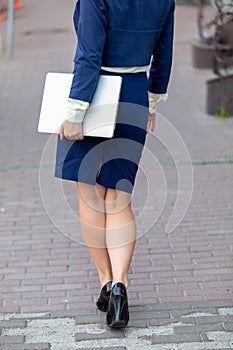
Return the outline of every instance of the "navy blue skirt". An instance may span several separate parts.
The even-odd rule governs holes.
[[[101,71],[102,75],[119,75],[123,77],[116,126],[113,138],[110,139],[98,137],[85,137],[80,141],[73,141],[66,139],[60,140],[58,136],[55,172],[55,177],[61,178],[67,180],[76,181],[93,185],[97,183],[107,188],[111,188],[131,193],[134,185],[139,163],[146,137],[146,129],[148,117],[148,81],[146,73],[126,74],[118,74]]]

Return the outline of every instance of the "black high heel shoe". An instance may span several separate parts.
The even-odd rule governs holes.
[[[112,281],[111,281],[107,283],[106,283],[101,290],[99,297],[96,303],[98,309],[103,312],[106,312],[108,308],[109,301],[110,295],[112,288]]]
[[[112,291],[110,297],[106,320],[109,327],[116,328],[123,328],[127,326],[129,320],[128,301],[126,288],[124,284],[120,282],[118,282],[113,286]]]

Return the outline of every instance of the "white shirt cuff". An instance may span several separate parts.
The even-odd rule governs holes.
[[[168,98],[168,94],[156,94],[149,91],[148,93],[149,95],[149,113],[153,114],[154,113],[156,112],[156,108],[158,104],[158,103],[162,102],[166,102]]]
[[[65,119],[73,123],[82,123],[85,116],[87,110],[89,106],[89,103],[84,101],[73,99],[69,98],[68,101],[67,106]]]

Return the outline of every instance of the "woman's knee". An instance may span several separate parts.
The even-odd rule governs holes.
[[[122,211],[127,208],[130,207],[131,207],[131,194],[126,192],[120,191],[113,189],[108,188],[106,191],[105,202],[106,213],[111,214],[115,214]]]
[[[78,195],[79,202],[79,206],[83,208],[87,207],[96,211],[104,212],[105,210],[105,195],[106,189],[102,186],[95,186],[83,183],[77,182],[76,187]]]

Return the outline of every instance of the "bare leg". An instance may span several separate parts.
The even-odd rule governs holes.
[[[107,248],[106,247],[106,224],[105,203],[104,201],[106,193],[106,188],[98,184],[94,186],[77,182],[76,185],[79,201],[79,206],[80,220],[84,239],[88,247],[89,251],[97,269],[99,274],[101,288],[108,282],[112,280],[112,274],[111,265]]]
[[[113,285],[117,282],[122,282],[127,288],[128,284],[128,272],[134,250],[136,237],[136,230],[134,216],[131,207],[131,195],[127,193],[110,189],[108,187],[106,195],[106,240],[107,246],[112,268]]]

